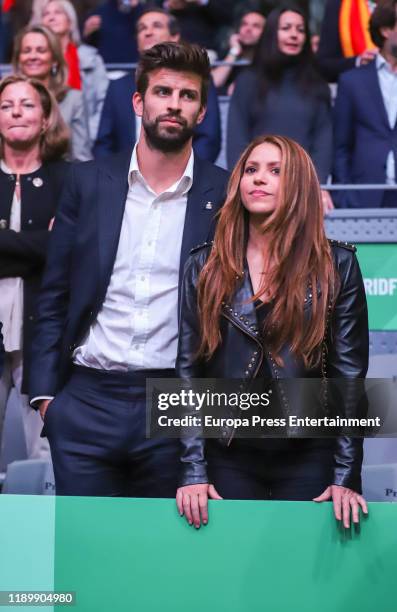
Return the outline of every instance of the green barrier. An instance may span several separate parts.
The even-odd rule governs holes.
[[[369,316],[369,328],[373,331],[397,331],[397,244],[357,244],[357,253],[364,280],[368,304]]]
[[[345,533],[337,528],[330,503],[318,505],[313,503],[234,501],[210,502],[210,523],[197,531],[178,516],[173,500],[108,499],[102,498],[55,498],[55,514],[47,511],[54,502],[50,499],[0,495],[1,527],[1,543],[5,538],[12,549],[5,557],[3,549],[0,582],[1,590],[33,588],[37,590],[48,588],[46,555],[52,558],[45,540],[42,549],[37,546],[38,535],[47,521],[47,531],[54,539],[54,590],[76,592],[76,604],[70,610],[89,612],[263,612],[395,612],[397,608],[397,504],[369,503],[370,518],[363,520],[360,530]],[[32,548],[36,559],[28,569],[25,556],[33,557]],[[15,519],[23,514],[25,522],[23,529]],[[51,610],[41,606],[30,609]]]

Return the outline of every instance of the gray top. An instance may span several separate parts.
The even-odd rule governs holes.
[[[100,117],[109,82],[105,66],[101,57],[96,48],[82,43],[78,48],[78,53],[83,92],[84,97],[88,114],[89,129],[92,146],[96,139],[99,125]]]
[[[60,111],[64,120],[69,127],[71,132],[71,160],[87,161],[93,158],[92,157],[88,121],[86,108],[82,92],[76,89],[69,89],[64,98],[59,104]]]
[[[321,181],[325,182],[330,173],[332,160],[332,127],[330,102],[308,92],[302,92],[297,83],[294,71],[286,69],[278,87],[272,86],[268,91],[262,106],[258,103],[256,108],[256,93],[258,89],[258,78],[256,72],[251,69],[247,69],[238,77],[236,85],[230,104],[228,119],[227,142],[227,161],[229,170],[233,167],[242,152],[252,139],[262,134],[272,134],[286,136],[296,140],[311,155]]]

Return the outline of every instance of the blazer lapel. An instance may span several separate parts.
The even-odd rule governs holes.
[[[181,249],[179,283],[180,287],[182,281],[184,266],[192,248],[209,240],[212,239],[212,233],[215,226],[215,215],[222,202],[215,201],[215,188],[213,184],[209,183],[202,162],[195,156],[192,186],[188,194],[187,204]]]
[[[128,190],[128,173],[131,155],[131,151],[116,156],[110,160],[106,160],[106,167],[103,165],[98,171],[98,244],[100,271],[100,280],[103,290],[106,291],[114,265],[120,234],[123,216]]]
[[[379,114],[387,130],[391,129],[380,85],[378,72],[375,60],[368,66],[369,84],[368,92],[372,92],[373,95],[371,97],[374,103],[374,113]]]

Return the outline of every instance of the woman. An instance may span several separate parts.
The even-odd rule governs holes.
[[[108,79],[104,63],[98,52],[94,47],[81,43],[76,12],[70,0],[45,0],[41,5],[36,18],[36,23],[40,23],[52,31],[59,37],[68,69],[68,85],[73,88],[82,89],[88,112],[91,144],[95,142],[97,134],[101,112],[108,85]]]
[[[40,81],[14,75],[0,81],[0,318],[5,349],[5,363],[3,375],[0,381],[0,433],[2,428],[5,409],[10,391],[14,384],[23,418],[28,456],[35,457],[39,452],[40,417],[29,407],[28,396],[29,355],[36,300],[46,256],[46,247],[60,192],[63,186],[67,163],[61,160],[68,148],[68,131],[60,115],[56,101]]]
[[[263,136],[253,141],[242,154],[230,178],[227,199],[220,213],[213,246],[203,245],[192,254],[186,266],[183,287],[177,367],[177,375],[183,379],[198,377],[243,379],[247,385],[257,376],[268,379],[337,378],[365,378],[368,364],[368,326],[366,302],[362,279],[353,247],[327,241],[323,226],[320,188],[314,167],[307,153],[294,141],[280,136]],[[221,441],[182,438],[183,485],[177,492],[178,509],[196,526],[200,525],[200,509],[203,522],[207,521],[206,496],[247,499],[334,500],[335,516],[348,526],[351,508],[354,522],[358,521],[358,506],[366,512],[365,500],[359,495],[361,484],[362,440],[342,437],[336,439],[233,440],[233,432],[223,429]],[[346,404],[346,409],[354,409],[356,405],[354,392]],[[292,396],[295,410],[302,411],[300,399]]]
[[[321,182],[325,183],[331,171],[332,155],[332,127],[329,90],[327,84],[316,72],[311,48],[308,21],[302,9],[295,6],[283,4],[282,8],[274,9],[269,15],[254,60],[253,67],[244,71],[238,79],[230,104],[228,119],[227,142],[227,157],[228,167],[232,168],[244,149],[252,139],[261,134],[272,133],[283,135],[295,139],[310,154],[314,162]],[[328,193],[323,191],[323,203],[325,212],[333,208],[332,201]]]
[[[13,65],[15,72],[41,81],[54,95],[58,103],[63,119],[70,129],[71,133],[71,159],[86,161],[92,158],[87,115],[82,92],[71,88],[66,85],[67,70],[60,43],[57,36],[43,26],[28,26],[19,33],[15,40],[13,56]]]

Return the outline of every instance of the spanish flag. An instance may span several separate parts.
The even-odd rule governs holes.
[[[4,0],[2,6],[2,10],[3,12],[7,12],[14,6],[15,2],[15,0]]]
[[[370,16],[369,8],[366,0],[341,0],[341,5],[339,17],[339,27],[342,50],[345,57],[351,57],[359,55],[367,49],[376,49],[369,35],[368,27]]]

